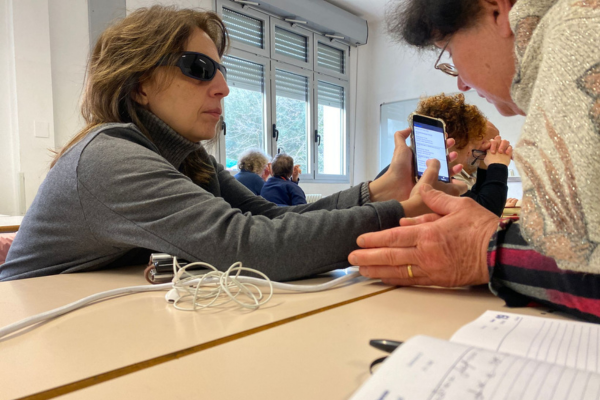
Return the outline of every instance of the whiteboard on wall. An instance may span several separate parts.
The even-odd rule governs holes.
[[[416,108],[420,99],[417,98],[380,104],[380,135],[379,168],[380,170],[387,166],[391,161],[394,149],[394,134],[396,131],[408,128],[408,117]],[[501,115],[492,104],[485,99],[480,97],[475,91],[469,91],[464,93],[466,103],[477,106],[482,112],[499,130],[502,137],[510,141],[514,146],[519,138],[520,134],[525,118],[521,116],[506,117]],[[520,181],[517,169],[513,161],[509,166],[509,181]],[[450,95],[456,93],[447,93]]]

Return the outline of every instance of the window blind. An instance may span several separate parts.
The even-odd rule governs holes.
[[[328,82],[319,81],[318,86],[318,104],[337,108],[344,109],[344,89],[343,87],[327,83]]]
[[[264,84],[264,69],[263,65],[229,56],[223,58],[223,63],[227,69],[227,82],[229,86],[254,91],[263,92]]]
[[[303,101],[307,101],[308,95],[308,78],[304,76],[291,73],[279,70],[276,70],[276,95],[298,100]]]
[[[321,67],[343,74],[345,71],[345,62],[344,51],[324,44],[319,42],[318,45],[318,65]]]
[[[276,26],[275,29],[275,52],[304,62],[308,61],[308,38],[305,36],[291,32]]]
[[[234,40],[247,45],[259,48],[264,48],[264,32],[263,21],[239,13],[223,7],[223,20],[228,30],[230,37]]]

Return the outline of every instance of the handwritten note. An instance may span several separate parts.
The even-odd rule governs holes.
[[[600,372],[600,326],[588,323],[550,319],[506,313],[488,311],[476,320],[464,326],[453,335],[451,341],[511,354],[518,355],[563,366],[589,371]]]
[[[354,396],[351,400],[424,400],[499,400],[528,399],[551,400],[597,399],[600,394],[600,375],[517,356],[505,354],[422,336],[418,336],[408,341],[389,357],[373,377]]]
[[[412,338],[394,352],[369,381],[354,395],[353,400],[414,400],[418,399],[437,400],[511,400],[515,399],[552,400],[600,400],[600,376],[599,372],[600,346],[600,326],[587,323],[526,316],[488,311],[476,320],[464,326],[448,341],[422,336]]]

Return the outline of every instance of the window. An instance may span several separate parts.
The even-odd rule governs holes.
[[[344,57],[343,51],[327,45],[318,42],[318,66],[342,74],[345,72]]]
[[[272,156],[280,152],[288,154],[301,166],[303,173],[301,177],[303,181],[325,181],[348,182],[348,132],[347,128],[348,70],[349,47],[296,25],[227,0],[218,0],[218,11],[222,16],[231,36],[231,50],[223,60],[228,69],[229,96],[224,99],[224,120],[226,124],[226,134],[219,139],[219,157],[228,169],[236,170],[238,156],[249,148],[260,148]]]
[[[277,153],[285,153],[293,157],[295,164],[299,164],[305,174],[310,173],[309,140],[310,109],[309,106],[309,77],[300,74],[296,74],[282,70],[276,68],[276,94],[275,98],[276,108],[276,128],[278,132],[277,145]]]
[[[264,28],[263,23],[260,19],[252,18],[243,14],[224,8],[223,11],[223,22],[227,25],[229,33],[232,39],[251,47],[264,48],[264,43],[263,37],[264,35]]]
[[[346,158],[345,125],[345,87],[318,80],[318,138],[318,173],[328,175],[343,175],[345,172]]]
[[[224,138],[226,147],[226,160],[225,164],[227,168],[236,168],[237,161],[242,152],[250,148],[265,148],[266,123],[264,102],[265,96],[264,65],[232,56],[225,56],[223,62],[228,71],[228,84],[231,92],[224,103],[224,112],[226,116],[226,134]]]
[[[275,51],[276,55],[280,55],[295,60],[300,61],[304,63],[308,62],[308,37],[303,35],[294,33],[275,25]]]

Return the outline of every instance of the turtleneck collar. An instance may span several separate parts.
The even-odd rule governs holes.
[[[140,106],[137,110],[140,121],[149,133],[152,140],[158,148],[161,155],[178,170],[182,163],[189,154],[202,148],[202,144],[192,142],[179,134],[158,117]]]

